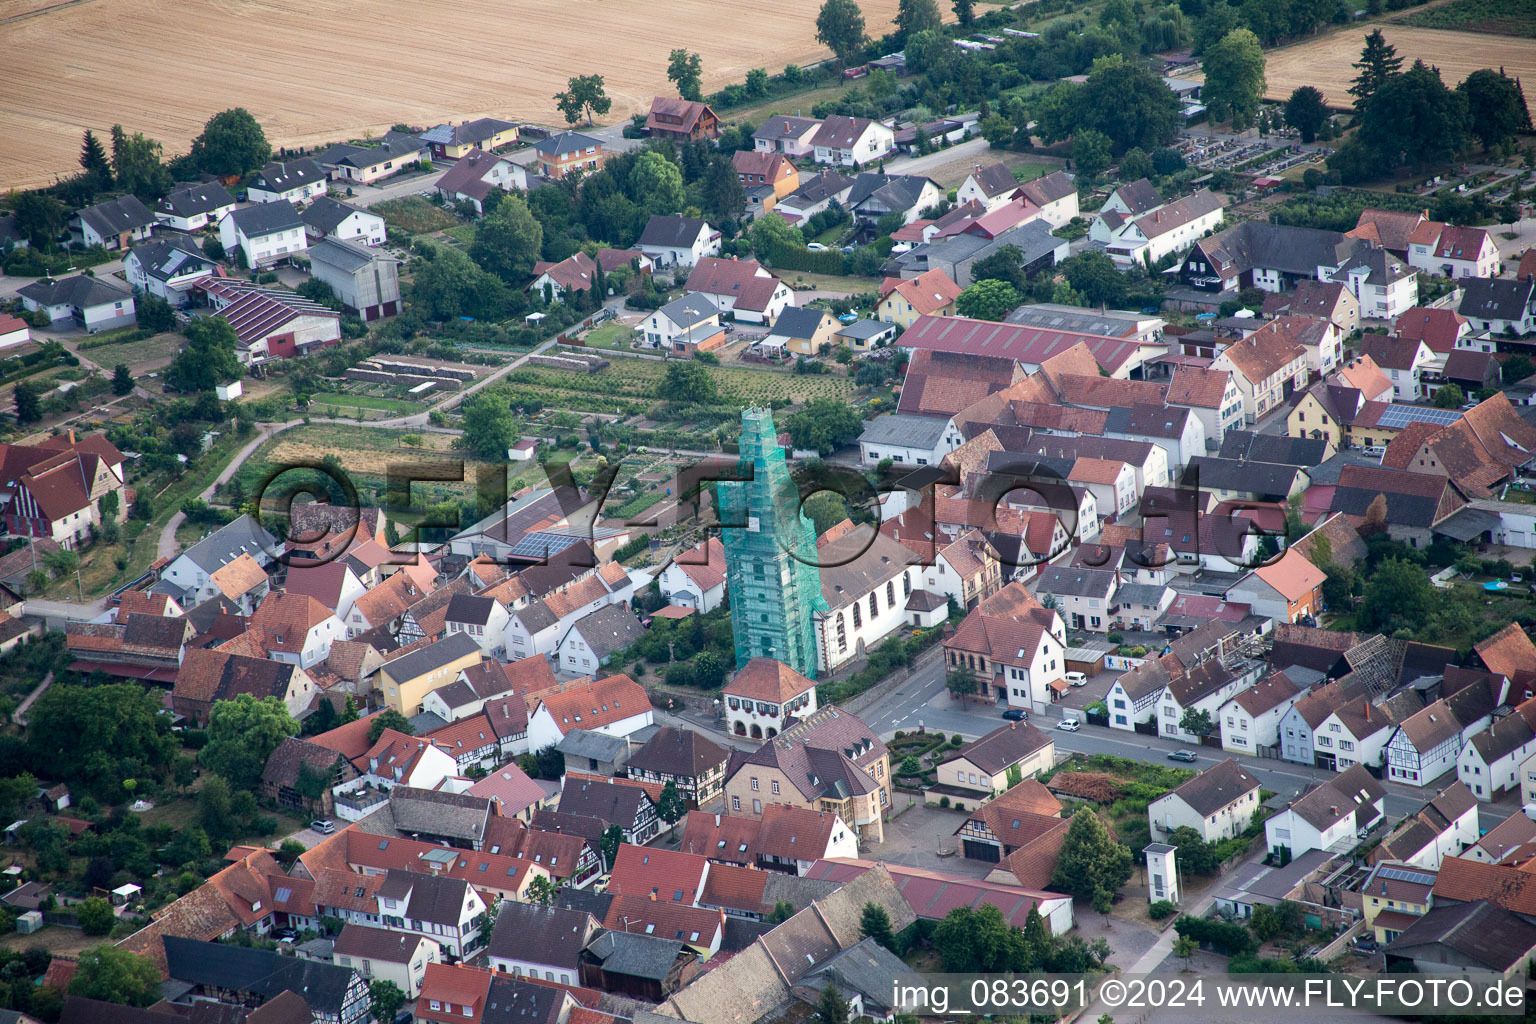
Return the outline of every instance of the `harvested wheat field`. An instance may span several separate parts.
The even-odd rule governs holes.
[[[1332,108],[1347,109],[1353,101],[1347,90],[1357,72],[1351,65],[1359,59],[1366,34],[1379,27],[1408,67],[1416,57],[1438,67],[1446,84],[1453,87],[1477,69],[1502,67],[1513,77],[1536,79],[1536,40],[1457,31],[1371,24],[1336,32],[1315,40],[1266,52],[1267,99],[1284,101],[1299,86],[1312,85],[1322,90]]]
[[[6,40],[5,72],[0,77],[0,139],[0,188],[38,186],[75,170],[83,128],[105,130],[116,122],[162,141],[168,155],[184,152],[210,114],[237,105],[252,110],[274,146],[319,144],[402,123],[423,125],[488,116],[558,124],[552,97],[574,73],[602,73],[613,104],[610,122],[648,108],[653,94],[672,91],[664,73],[670,49],[683,45],[702,53],[706,92],[743,79],[747,70],[816,62],[829,54],[813,37],[820,0],[786,0],[770,7],[738,0],[387,0],[365,5],[326,0],[0,0],[0,33]],[[898,0],[861,0],[869,29],[882,34],[896,10]]]

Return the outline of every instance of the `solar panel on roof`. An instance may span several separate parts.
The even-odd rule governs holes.
[[[1378,870],[1378,877],[1424,885],[1433,885],[1437,879],[1435,875],[1398,868],[1383,868]]]
[[[1459,410],[1442,409],[1398,404],[1390,404],[1377,421],[1379,426],[1391,429],[1400,429],[1412,422],[1425,422],[1440,425],[1449,425],[1460,419],[1462,415]]]

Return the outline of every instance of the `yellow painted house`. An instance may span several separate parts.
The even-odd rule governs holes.
[[[460,159],[476,148],[491,153],[498,148],[516,143],[520,133],[517,124],[493,118],[481,118],[457,125],[449,124],[438,125],[422,133],[419,138],[428,145],[434,158]]]
[[[877,319],[907,328],[923,315],[953,315],[955,302],[962,290],[942,269],[932,269],[912,279],[887,278],[881,285],[881,298],[877,308]]]
[[[480,663],[483,657],[479,644],[468,632],[451,633],[443,639],[384,664],[380,669],[377,687],[382,693],[384,703],[407,717],[419,714],[425,695],[455,680],[460,671]]]
[[[1413,865],[1384,860],[1374,866],[1361,887],[1363,917],[1378,943],[1385,944],[1393,940],[1430,909],[1432,899],[1431,893],[1438,872]]]

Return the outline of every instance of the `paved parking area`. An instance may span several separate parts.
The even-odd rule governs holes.
[[[953,834],[965,821],[967,815],[956,811],[928,807],[918,801],[885,825],[885,842],[878,844],[861,844],[860,857],[943,872],[964,877],[983,878],[995,865],[984,862],[964,859],[958,852],[940,857],[939,850],[957,850],[957,842]],[[898,808],[918,798],[910,794],[898,792],[892,795]]]

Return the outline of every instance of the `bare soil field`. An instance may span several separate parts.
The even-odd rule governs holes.
[[[1351,63],[1358,60],[1366,34],[1378,27],[1408,65],[1417,58],[1438,67],[1446,84],[1453,87],[1476,69],[1502,67],[1513,77],[1529,78],[1536,74],[1536,41],[1524,38],[1500,37],[1477,33],[1409,27],[1391,24],[1367,24],[1266,53],[1267,99],[1284,101],[1298,85],[1313,85],[1323,91],[1330,106],[1339,109],[1348,108],[1353,100],[1347,90],[1356,73]]]
[[[0,0],[0,28],[7,54],[0,92],[0,138],[26,142],[0,147],[0,189],[41,185],[75,169],[82,129],[108,130],[114,122],[162,141],[168,155],[184,152],[210,114],[235,105],[247,107],[264,126],[273,146],[312,145],[385,130],[395,123],[424,125],[486,116],[560,124],[552,97],[574,73],[602,73],[613,104],[610,122],[647,109],[653,94],[671,92],[665,73],[669,50],[685,42],[703,56],[705,91],[742,80],[750,68],[812,63],[829,55],[813,36],[820,0],[785,0],[771,9],[741,0],[385,0],[368,6],[325,0]],[[898,0],[860,0],[871,33],[886,32]],[[678,25],[695,28],[681,39]]]

